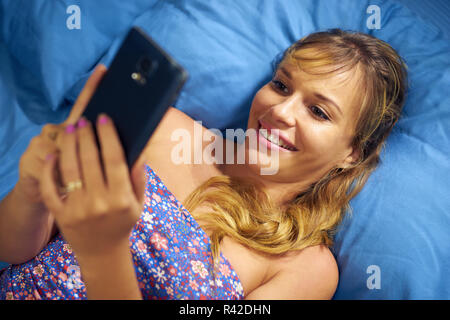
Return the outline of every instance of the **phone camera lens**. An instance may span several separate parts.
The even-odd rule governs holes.
[[[141,61],[141,71],[147,74],[149,72],[151,65],[151,61],[147,58],[144,57]]]
[[[137,71],[142,74],[143,77],[150,77],[152,73],[156,70],[158,65],[157,61],[153,60],[150,57],[144,56],[139,59],[139,60],[137,64]]]

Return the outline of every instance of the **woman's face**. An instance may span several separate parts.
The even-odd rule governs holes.
[[[293,183],[300,180],[315,182],[335,166],[344,167],[356,159],[357,154],[353,150],[351,143],[354,136],[355,123],[359,107],[358,102],[358,81],[362,81],[358,68],[341,74],[323,75],[313,75],[303,72],[294,64],[282,63],[271,81],[260,89],[256,94],[252,103],[248,124],[248,129],[255,129],[260,143],[266,144],[270,154],[277,148],[279,157],[278,172],[273,175],[268,175],[264,178],[283,183]],[[265,128],[269,134],[271,130],[278,129],[280,139],[282,146],[267,140],[262,134]],[[246,147],[247,154],[255,151],[261,157],[268,157],[267,153]],[[259,160],[258,164],[250,165],[251,170],[260,170],[261,165]]]

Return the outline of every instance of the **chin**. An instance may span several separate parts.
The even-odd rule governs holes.
[[[258,149],[250,148],[247,140],[246,142],[247,144],[245,148],[246,152],[245,153],[245,164],[252,173],[262,176],[271,176],[276,177],[279,173],[280,161],[279,157],[271,157],[270,153],[260,152]]]

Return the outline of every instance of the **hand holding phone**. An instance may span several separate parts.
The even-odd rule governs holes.
[[[97,87],[100,81],[106,72],[106,67],[103,65],[98,65],[87,81],[82,91],[78,97],[67,119],[62,124],[48,124],[43,127],[41,133],[34,138],[21,157],[19,165],[19,178],[15,188],[19,194],[25,197],[21,200],[29,204],[42,204],[42,199],[39,188],[40,178],[42,174],[42,166],[46,156],[51,153],[55,155],[62,146],[61,138],[67,125],[76,123],[85,109],[88,102],[91,98]],[[58,180],[60,179],[58,170],[54,173]],[[58,181],[63,185],[64,181]]]

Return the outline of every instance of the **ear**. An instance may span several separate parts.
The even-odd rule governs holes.
[[[348,154],[344,160],[343,160],[339,166],[340,167],[344,169],[345,169],[352,166],[353,165],[359,160],[360,156],[360,152],[358,148],[357,147],[351,146],[349,150]]]

